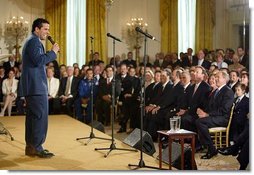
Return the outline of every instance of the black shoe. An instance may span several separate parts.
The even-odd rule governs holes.
[[[222,149],[218,150],[219,153],[226,156],[228,155],[237,156],[238,152],[238,151],[235,150],[230,147],[229,147],[225,149]]]
[[[126,132],[126,128],[122,128],[122,126],[117,132],[117,133],[121,133]]]
[[[217,150],[213,152],[207,152],[205,155],[201,156],[201,159],[211,159],[212,157],[217,155],[218,154]]]
[[[35,155],[41,158],[50,158],[54,156],[55,155],[47,150],[43,150],[39,152],[35,152],[37,153]]]

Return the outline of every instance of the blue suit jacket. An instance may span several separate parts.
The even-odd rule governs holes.
[[[22,67],[21,84],[23,91],[24,96],[26,96],[48,94],[47,86],[46,69],[45,71],[46,65],[46,64],[56,59],[57,56],[54,51],[50,51],[46,53],[44,52],[44,48],[41,42],[40,41],[39,37],[34,34],[32,34],[30,38],[29,37],[25,44],[22,53]]]
[[[229,118],[232,105],[234,101],[234,94],[231,88],[230,88],[227,85],[223,86],[215,97],[215,93],[209,101],[208,108],[208,113],[210,117],[212,117],[213,122],[219,127],[220,126],[224,127],[227,126]]]

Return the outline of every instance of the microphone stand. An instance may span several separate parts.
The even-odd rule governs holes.
[[[111,132],[112,130],[111,144],[109,148],[95,148],[96,152],[98,150],[110,150],[104,155],[105,159],[109,154],[111,151],[115,150],[132,151],[136,151],[137,153],[137,150],[121,148],[117,148],[115,144],[117,144],[114,141],[114,127],[115,111],[115,104],[116,106],[115,99],[115,74],[116,70],[115,55],[115,38],[113,38],[113,54],[114,66],[114,70],[115,70],[113,74],[112,85],[112,90],[111,103],[112,101],[111,107],[112,111],[111,112],[111,122],[112,128]]]
[[[0,127],[1,125],[2,129],[0,129],[0,135],[4,134],[5,135],[9,135],[11,139],[11,141],[14,141],[14,139],[10,132],[9,133],[8,128],[7,130],[1,122],[0,123]]]
[[[144,55],[143,59],[144,67],[144,74],[142,76],[140,86],[141,84],[141,88],[140,95],[141,93],[140,102],[141,111],[140,113],[141,117],[140,118],[141,123],[140,130],[140,139],[141,145],[140,156],[140,160],[138,164],[137,165],[133,164],[128,164],[129,168],[130,167],[134,166],[136,168],[132,169],[135,170],[141,168],[146,168],[157,169],[161,169],[158,167],[154,167],[145,165],[145,163],[143,159],[143,149],[142,151],[143,145],[143,117],[145,113],[145,80],[146,62],[146,49],[147,37],[145,34],[144,43]]]
[[[93,97],[94,91],[94,77],[91,82],[91,98],[90,96],[91,100],[91,129],[90,136],[81,138],[76,138],[76,140],[86,139],[90,139],[84,144],[86,145],[93,139],[111,140],[111,139],[99,137],[96,137],[93,131],[94,127],[93,126],[93,107],[94,95]],[[92,71],[94,67],[94,62],[93,47],[93,39],[95,38],[91,37],[90,36],[91,42],[91,47],[92,63]]]

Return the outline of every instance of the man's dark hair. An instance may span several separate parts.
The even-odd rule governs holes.
[[[40,30],[41,28],[43,25],[43,24],[47,23],[45,24],[49,24],[49,22],[45,19],[41,18],[37,18],[37,19],[33,21],[32,28],[32,34],[34,32],[36,27],[38,27]]]

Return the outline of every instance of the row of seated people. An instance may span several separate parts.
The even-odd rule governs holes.
[[[249,112],[249,99],[246,95],[247,89],[246,80],[247,73],[242,73],[243,82],[239,82],[234,86],[230,86],[229,79],[230,80],[228,73],[224,70],[215,71],[208,79],[208,83],[204,81],[205,74],[206,70],[201,66],[196,66],[194,76],[195,74],[194,83],[191,85],[189,71],[178,69],[173,70],[172,75],[170,71],[164,70],[160,73],[161,78],[159,82],[151,84],[151,98],[147,100],[149,105],[146,106],[145,127],[152,137],[154,141],[157,141],[157,131],[159,130],[170,129],[169,122],[169,118],[170,118],[176,115],[181,116],[181,128],[188,130],[193,131],[198,133],[197,143],[197,147],[201,145],[208,147],[208,152],[200,158],[209,159],[218,153],[214,146],[208,129],[214,127],[225,127],[227,126],[231,109],[233,103],[237,104],[234,110],[232,124],[230,130],[230,139],[233,143],[242,131]],[[231,88],[231,87],[235,87],[235,95]],[[236,71],[232,71],[232,75],[236,73]]]

